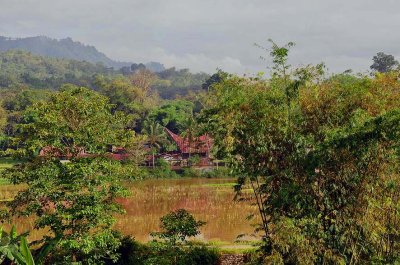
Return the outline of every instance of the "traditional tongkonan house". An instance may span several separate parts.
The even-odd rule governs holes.
[[[177,152],[166,154],[162,156],[166,161],[170,162],[171,166],[189,166],[188,161],[191,157],[198,156],[200,160],[192,166],[204,167],[213,166],[212,159],[210,156],[210,152],[213,144],[213,139],[206,134],[190,139],[187,137],[183,137],[174,133],[165,127],[166,134],[167,133],[175,143],[177,147]]]

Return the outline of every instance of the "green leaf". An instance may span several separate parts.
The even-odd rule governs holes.
[[[12,239],[16,239],[17,238],[17,234],[15,225],[13,225],[11,230],[10,233],[10,238]]]
[[[21,238],[20,249],[21,253],[25,259],[25,264],[28,265],[35,265],[33,258],[28,246],[27,241],[25,237],[23,237]]]

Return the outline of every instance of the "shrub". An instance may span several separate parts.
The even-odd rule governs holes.
[[[183,257],[182,261],[183,262],[179,264],[194,265],[211,265],[218,264],[220,254],[219,253],[217,249],[213,248],[209,248],[205,246],[195,246],[193,247],[189,247]]]
[[[147,259],[152,256],[152,251],[150,247],[144,244],[138,242],[133,238],[129,236],[121,238],[121,245],[118,249],[119,258],[115,264],[111,261],[106,261],[106,265],[116,264],[117,265],[139,265],[144,264]]]
[[[161,232],[154,232],[150,234],[154,237],[157,237],[164,240],[168,243],[173,246],[177,245],[179,243],[185,243],[187,238],[195,236],[200,234],[199,228],[206,223],[202,221],[197,221],[189,212],[184,209],[179,209],[161,217]]]
[[[154,178],[175,178],[179,177],[177,173],[171,169],[168,163],[163,159],[157,159],[156,162],[156,167],[153,169],[149,169],[149,175]]]

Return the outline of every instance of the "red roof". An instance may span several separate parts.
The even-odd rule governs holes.
[[[196,137],[190,142],[188,138],[186,137],[182,137],[170,131],[169,129],[165,128],[165,130],[168,134],[174,141],[181,152],[182,153],[208,153],[211,149],[213,143],[213,139],[206,134]]]

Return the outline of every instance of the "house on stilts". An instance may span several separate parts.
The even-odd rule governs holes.
[[[169,129],[165,128],[165,131],[175,144],[178,149],[175,151],[162,154],[159,155],[170,164],[173,169],[178,169],[184,167],[190,166],[195,167],[213,167],[213,160],[211,156],[211,151],[213,143],[213,139],[207,134],[202,135],[191,139],[188,137],[183,137],[170,131]]]

